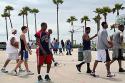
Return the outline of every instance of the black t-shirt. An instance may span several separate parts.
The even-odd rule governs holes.
[[[45,32],[41,32],[40,41],[40,43],[43,48],[47,54],[51,54],[51,52],[49,48],[49,35]],[[44,54],[43,53],[41,49],[41,46],[40,48],[40,54]]]

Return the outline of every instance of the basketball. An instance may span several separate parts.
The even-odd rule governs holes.
[[[18,48],[19,45],[17,44],[20,42],[15,42],[14,45],[15,48]]]

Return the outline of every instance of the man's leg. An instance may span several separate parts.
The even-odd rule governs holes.
[[[112,77],[115,76],[111,74],[110,67],[110,61],[107,61],[106,64],[107,73],[107,77]]]
[[[92,72],[96,72],[95,71],[98,64],[98,61],[96,60],[95,60]]]
[[[125,71],[122,67],[122,61],[120,60],[118,60],[119,68],[119,72],[125,72]]]
[[[87,72],[85,73],[91,73],[90,64],[91,63],[87,63]]]
[[[41,70],[42,64],[36,63],[38,64],[37,67],[38,78],[38,82],[39,81],[43,80],[41,74]]]
[[[0,70],[4,73],[6,73],[9,72],[5,70],[7,69],[5,69],[8,64],[11,60],[7,59],[5,62],[5,63],[2,69]]]
[[[28,61],[26,60],[25,59],[24,63],[27,73],[27,75],[34,75],[34,73],[32,73],[29,69],[28,65]]]
[[[106,64],[107,74],[108,74],[112,73],[110,71],[110,61],[107,61]]]
[[[92,76],[96,77],[95,72],[96,68],[98,64],[98,62],[99,61],[95,60],[92,72],[91,73]]]
[[[81,72],[81,67],[84,63],[85,65],[85,61],[81,62],[81,63],[76,65],[77,70],[80,72]]]
[[[45,77],[46,80],[51,80],[49,76],[49,74],[51,67],[52,59],[52,55],[48,55],[47,57],[46,55],[46,60],[45,60],[47,64],[47,71]]]
[[[49,73],[51,68],[51,64],[47,64],[47,73]]]
[[[7,59],[3,67],[3,68],[7,68],[6,67],[11,60]]]
[[[72,56],[71,52],[71,48],[69,51],[70,56],[71,54]]]

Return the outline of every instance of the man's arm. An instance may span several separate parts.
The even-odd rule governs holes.
[[[15,47],[14,42],[15,44],[15,38],[13,36],[10,41],[11,45]]]
[[[26,40],[25,35],[21,35],[21,38],[23,41],[27,50],[29,51],[30,55],[32,54],[31,51],[28,46]]]
[[[112,46],[108,43],[107,37],[107,33],[103,32],[102,31],[101,37],[104,44],[109,48]]]
[[[123,42],[123,35],[120,35],[120,44],[124,43]]]
[[[83,39],[84,39],[88,41],[91,40],[97,36],[97,34],[96,34],[93,36],[89,38],[90,37],[86,34],[83,35]]]

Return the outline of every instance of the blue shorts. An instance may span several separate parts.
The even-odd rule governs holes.
[[[21,60],[28,60],[28,51],[24,50],[23,50],[21,51],[20,52],[21,56]]]

